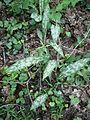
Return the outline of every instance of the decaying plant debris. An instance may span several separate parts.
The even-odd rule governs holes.
[[[70,2],[66,0],[59,1],[39,0],[38,2],[31,0],[22,0],[18,2],[14,0],[9,2],[9,0],[5,0],[0,2],[0,118],[4,120],[14,119],[14,120],[18,119],[35,120],[39,119],[42,120],[90,120],[90,5],[89,0],[85,1],[80,1],[76,0],[76,4],[73,0]],[[40,4],[42,6],[40,9]]]

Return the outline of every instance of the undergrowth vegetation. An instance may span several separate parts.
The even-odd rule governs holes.
[[[0,7],[1,11],[6,12],[0,19],[0,33],[1,35],[0,40],[0,44],[2,51],[3,64],[0,68],[0,119],[5,120],[35,120],[41,120],[45,119],[58,120],[66,120],[64,111],[72,107],[79,109],[79,104],[86,104],[86,109],[90,109],[90,100],[86,98],[87,101],[81,100],[77,89],[78,89],[88,83],[90,79],[90,50],[85,51],[81,51],[84,46],[89,38],[90,34],[90,24],[87,23],[86,27],[83,31],[82,35],[76,36],[75,40],[76,41],[72,42],[74,39],[72,31],[65,29],[64,25],[64,15],[67,9],[75,9],[78,5],[88,11],[90,10],[90,4],[83,0],[55,0],[57,1],[51,0],[2,0],[0,3]],[[32,44],[32,38],[29,38],[29,35],[34,36],[34,41],[38,41],[38,45],[31,48],[27,47]],[[70,43],[70,39],[72,45],[67,49],[68,46],[63,45],[64,40],[65,36]],[[82,116],[78,115],[77,116],[73,116],[72,120],[77,120],[82,120]],[[70,91],[69,86],[75,88],[72,92]],[[71,120],[71,119],[67,118],[67,120]],[[19,57],[21,54],[21,58]],[[90,21],[90,15],[89,18]]]

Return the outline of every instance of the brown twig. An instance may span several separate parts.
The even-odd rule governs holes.
[[[6,64],[6,58],[5,51],[4,47],[2,48],[3,52],[3,62],[5,66]]]

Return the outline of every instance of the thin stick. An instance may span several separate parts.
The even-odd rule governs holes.
[[[11,106],[15,106],[16,105],[20,107],[23,107],[17,104],[5,104],[7,105],[2,105],[0,108],[0,109],[6,107]]]
[[[31,78],[30,75],[30,73],[28,71],[29,79],[26,83],[28,92],[29,98],[31,102],[32,104],[33,102],[32,97],[31,97],[29,89],[29,84],[28,84]]]
[[[90,27],[88,31],[84,36],[84,37],[76,46],[73,50],[69,57],[66,59],[69,59],[78,46],[88,37],[90,31]]]
[[[10,81],[12,82],[8,81],[9,82],[5,81],[0,81],[0,83],[4,83],[3,82],[8,84],[9,83],[13,83],[11,84],[16,83],[22,85],[22,83],[18,82],[14,82]],[[25,81],[24,83],[26,83]]]
[[[5,53],[5,49],[3,47],[3,62],[5,66],[6,64],[6,58]]]
[[[42,88],[42,84],[41,80],[42,82],[41,71],[41,66],[40,68],[40,83],[39,81],[40,88],[40,92]]]

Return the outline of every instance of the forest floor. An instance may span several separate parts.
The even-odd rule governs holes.
[[[41,81],[42,72],[44,69],[42,66],[40,69],[39,65],[30,67],[28,68],[28,72],[30,76],[30,80],[29,82],[29,77],[27,77],[27,70],[23,70],[23,72],[19,73],[18,78],[16,77],[16,81],[14,81],[17,84],[13,94],[13,98],[11,98],[11,91],[13,91],[10,81],[10,77],[2,72],[3,69],[8,66],[8,67],[12,65],[18,61],[24,58],[26,58],[35,54],[35,50],[37,50],[41,47],[41,43],[39,38],[37,35],[37,29],[41,28],[40,22],[33,25],[30,24],[31,20],[29,13],[24,11],[24,12],[19,15],[13,15],[13,13],[10,13],[8,8],[4,5],[0,6],[0,73],[0,110],[0,119],[4,120],[19,119],[17,115],[21,116],[20,119],[32,120],[36,119],[45,120],[79,120],[90,120],[90,65],[87,65],[85,69],[86,73],[85,72],[81,73],[77,73],[81,75],[79,78],[76,74],[76,78],[72,78],[75,76],[69,77],[64,81],[62,79],[62,86],[61,83],[55,87],[54,85],[59,83],[57,82],[56,84],[56,77],[58,73],[60,71],[52,73],[52,77],[51,80],[47,83],[48,79],[45,81]],[[73,63],[73,62],[86,57],[90,58],[90,11],[79,5],[77,5],[77,6],[73,8],[71,7],[67,8],[63,14],[62,18],[59,24],[61,26],[62,30],[59,37],[60,43],[62,45],[63,49],[65,55],[71,55],[71,57],[68,61],[63,61],[63,63],[68,65],[69,64]],[[64,101],[60,104],[64,104],[62,109],[61,112],[57,110],[59,108],[55,106],[54,107],[53,102],[51,102],[51,108],[49,102],[54,100],[52,100],[51,96],[52,97],[54,93],[49,93],[50,95],[45,104],[46,107],[44,111],[40,108],[38,108],[36,112],[32,113],[31,112],[31,116],[29,116],[30,113],[25,110],[30,108],[32,101],[43,92],[39,92],[43,90],[45,94],[48,90],[55,90],[55,89],[62,92],[63,100]],[[31,96],[29,96],[29,94],[24,96],[25,101],[24,105],[21,104],[24,102],[20,103],[16,102],[19,97],[19,92],[26,88],[30,91]],[[51,57],[52,55],[51,59],[57,59],[57,56],[55,50],[50,47],[48,49],[48,52],[49,50]],[[46,38],[46,46],[50,42],[51,36],[50,30],[48,30]],[[27,81],[20,83],[17,82],[17,79],[20,79],[20,75],[25,75],[25,76],[21,76],[23,80],[24,77],[25,77]],[[23,105],[24,108],[22,110],[24,113],[20,111]],[[14,110],[18,111],[19,112],[14,114]],[[3,83],[6,79],[7,84]],[[52,24],[56,24],[53,21]],[[87,70],[86,68],[88,68],[88,72]],[[76,106],[75,104],[74,102],[76,102]],[[10,107],[10,105],[12,106],[14,107]],[[33,116],[33,118],[30,117]],[[69,97],[71,96],[72,98]]]

